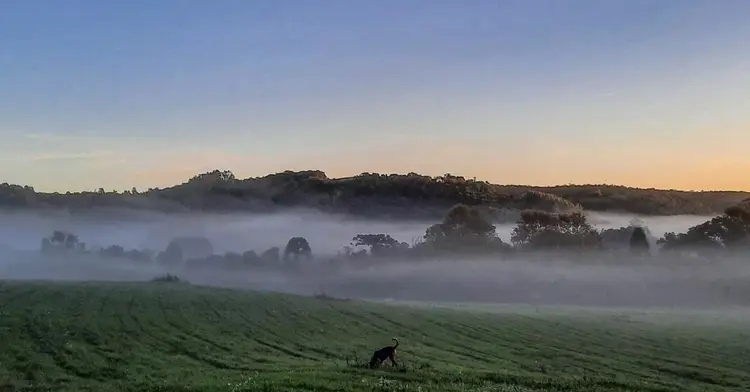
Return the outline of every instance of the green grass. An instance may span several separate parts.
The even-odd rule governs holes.
[[[665,322],[663,313],[652,320],[646,313],[555,311],[506,309],[502,311],[433,309],[198,287],[179,283],[35,283],[0,282],[0,391],[26,390],[43,391],[504,391],[736,391],[750,387],[750,342],[744,319],[722,321],[720,317],[693,323],[685,316],[678,322]],[[389,343],[394,335],[401,339],[399,355],[404,367],[372,370],[346,365],[356,352],[363,362],[374,349]]]

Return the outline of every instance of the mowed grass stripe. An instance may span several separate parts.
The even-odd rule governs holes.
[[[277,390],[490,391],[725,391],[746,389],[750,382],[750,343],[746,332],[737,324],[712,327],[650,322],[645,315],[635,321],[613,313],[587,316],[525,312],[487,313],[446,309],[431,309],[352,301],[339,301],[162,283],[90,283],[0,282],[0,302],[3,306],[0,321],[0,384],[21,390],[145,390],[160,391],[203,390],[210,391]],[[399,372],[390,369],[370,370],[347,367],[344,359],[356,355],[366,361],[373,350],[389,343],[392,336],[402,339],[398,357],[409,366]]]

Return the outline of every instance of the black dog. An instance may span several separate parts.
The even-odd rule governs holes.
[[[388,358],[391,362],[392,366],[396,366],[397,364],[395,357],[396,355],[396,349],[400,343],[396,337],[392,339],[396,344],[392,346],[387,346],[375,351],[373,354],[369,364],[369,368],[375,368],[379,366],[383,362]]]

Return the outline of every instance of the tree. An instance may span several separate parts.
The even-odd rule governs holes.
[[[522,204],[522,208],[529,209],[539,209],[551,212],[572,212],[581,211],[582,207],[564,198],[549,193],[545,193],[537,191],[527,191],[520,196]]]
[[[188,182],[208,182],[208,183],[217,181],[222,182],[232,181],[237,180],[235,176],[231,171],[227,170],[219,170],[217,169],[212,171],[196,175],[191,178]]]
[[[496,234],[496,227],[484,217],[481,211],[476,207],[471,207],[464,204],[457,204],[449,210],[441,223],[432,226],[427,229],[423,238],[424,242],[416,247],[423,250],[464,250],[487,252],[503,251],[509,248]]]
[[[171,241],[165,250],[161,252],[157,255],[157,261],[162,264],[169,265],[174,265],[182,263],[184,260],[184,253],[182,249],[176,242]]]
[[[449,210],[442,223],[444,229],[454,235],[463,236],[471,236],[490,237],[496,235],[496,227],[486,220],[482,216],[477,208],[473,208],[463,204],[458,204]]]
[[[584,214],[579,212],[565,213],[552,213],[536,210],[527,210],[522,212],[517,224],[512,233],[511,238],[512,243],[517,246],[525,246],[535,248],[594,248],[601,246],[601,238],[598,232],[588,223]]]
[[[387,234],[359,234],[353,238],[351,244],[353,247],[364,246],[369,247],[370,254],[373,256],[383,256],[392,255],[395,251],[408,248],[410,246],[404,242],[400,242]]]
[[[290,239],[285,247],[283,255],[283,260],[286,262],[290,260],[290,254],[292,257],[295,262],[300,256],[304,257],[309,260],[312,256],[311,248],[308,242],[305,238],[301,237],[292,237]]]
[[[50,238],[46,237],[42,238],[41,245],[41,251],[44,253],[49,253],[53,251],[54,247],[51,242]]]
[[[725,215],[729,217],[737,220],[745,225],[750,224],[750,211],[740,206],[734,206],[728,208],[724,211]],[[747,206],[750,207],[750,202]]]
[[[452,248],[480,247],[495,244],[500,241],[496,234],[496,227],[483,217],[478,209],[474,207],[470,207],[464,204],[457,204],[449,210],[441,223],[433,225],[426,230],[424,237],[425,243],[434,247],[443,249]]]
[[[602,242],[602,246],[605,248],[612,249],[625,248],[629,247],[631,237],[633,233],[633,227],[629,226],[625,226],[617,228],[608,228],[600,231],[600,235]]]
[[[261,259],[254,250],[250,250],[242,253],[242,256],[243,264],[250,266],[253,266],[261,264]]]
[[[367,255],[367,250],[363,249],[356,250],[353,246],[348,245],[343,247],[342,251],[343,255],[350,259],[363,259],[368,256]]]
[[[66,250],[66,251],[75,250],[81,252],[85,251],[85,244],[79,241],[79,238],[73,234],[59,230],[54,230],[51,236],[42,239],[41,249],[45,252],[53,251]]]
[[[631,253],[638,256],[644,255],[648,255],[650,247],[646,233],[643,227],[638,226],[633,228],[632,234],[629,241]]]
[[[112,245],[108,247],[100,250],[100,254],[102,257],[121,258],[125,256],[125,251],[123,247],[119,245]]]
[[[278,247],[272,247],[262,253],[260,257],[265,262],[271,264],[278,264],[278,263],[280,259],[280,248]]]
[[[244,267],[244,261],[241,253],[234,252],[226,252],[223,256],[223,267],[229,269],[240,269]]]
[[[179,263],[189,259],[208,257],[214,253],[214,249],[212,244],[208,238],[201,236],[185,236],[173,238],[169,243],[166,250],[170,263]]]
[[[558,224],[556,215],[540,210],[523,210],[516,226],[512,232],[511,237],[511,241],[515,246],[529,245],[545,231]]]
[[[652,236],[648,228],[643,221],[636,219],[632,219],[628,226],[617,228],[612,228],[601,230],[600,235],[603,248],[624,250],[625,249],[631,250],[637,253],[644,250],[648,252],[650,248],[650,239]]]
[[[665,250],[691,249],[695,250],[718,249],[744,249],[750,247],[750,212],[740,207],[731,207],[726,209],[724,214],[688,229],[686,233],[667,233],[657,242]]]
[[[54,244],[63,244],[67,238],[68,234],[64,232],[59,230],[55,230],[51,236],[50,238],[50,242]]]

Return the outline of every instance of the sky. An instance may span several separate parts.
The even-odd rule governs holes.
[[[578,183],[604,183],[657,188],[750,190],[750,18],[749,0],[411,0],[324,0],[313,2],[290,0],[127,0],[4,0],[0,14],[0,181],[33,186],[42,191],[148,188],[175,185],[198,173],[225,168],[242,178],[289,170],[319,169],[334,178],[368,172],[440,174],[450,173],[497,183],[542,185]]]

